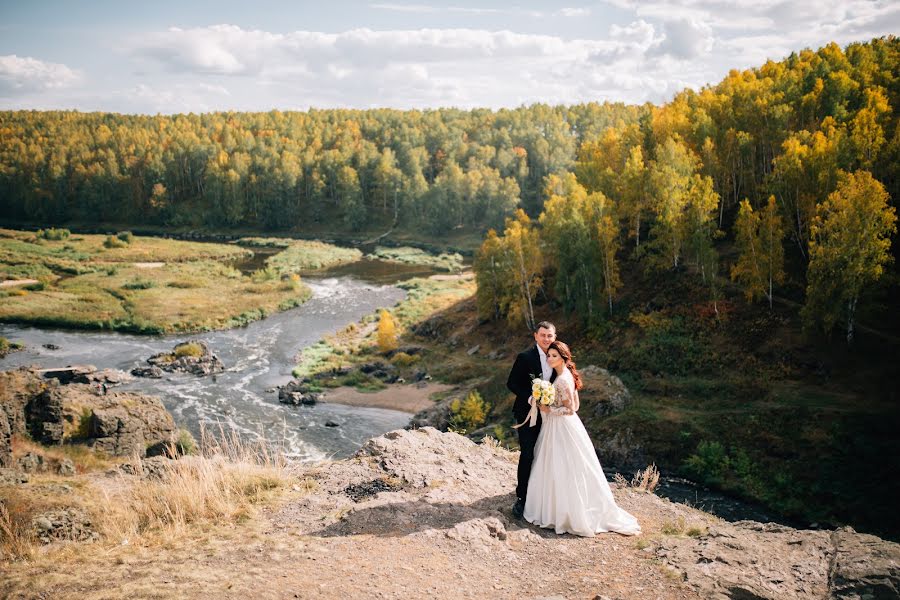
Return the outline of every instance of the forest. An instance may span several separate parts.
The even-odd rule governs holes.
[[[698,274],[714,303],[725,279],[741,286],[749,300],[769,299],[780,291],[803,302],[806,322],[826,332],[840,326],[852,340],[857,309],[872,289],[897,289],[891,238],[896,229],[900,135],[894,108],[899,102],[897,37],[890,36],[866,42],[797,52],[753,69],[732,72],[718,84],[680,93],[663,105],[586,104],[569,106],[536,105],[505,110],[311,110],[307,112],[230,113],[143,116],[101,113],[18,111],[0,113],[0,211],[8,224],[109,224],[216,230],[235,228],[290,232],[384,230],[423,232],[439,238],[461,229],[486,238],[476,260],[482,316],[532,323],[535,293],[549,294],[591,325],[613,310],[622,284],[618,265],[623,256],[638,258],[648,269],[687,269]]]

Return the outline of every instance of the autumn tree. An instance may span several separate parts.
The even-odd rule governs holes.
[[[883,185],[872,177],[867,170],[841,174],[837,187],[817,209],[811,229],[809,248],[810,261],[808,272],[807,299],[802,312],[806,326],[819,325],[827,334],[842,318],[846,324],[847,343],[852,342],[854,335],[854,320],[860,295],[864,288],[880,279],[886,266],[892,259],[890,253],[891,235],[896,233],[896,210],[888,204],[889,197]]]
[[[784,222],[777,208],[775,197],[771,195],[766,206],[761,212],[755,212],[749,201],[745,199],[741,202],[734,228],[739,260],[731,268],[731,279],[738,282],[743,286],[745,295],[749,302],[763,296],[767,298],[771,309],[773,305],[774,284],[783,282],[785,277],[783,240],[785,235]]]
[[[377,342],[379,350],[383,353],[388,353],[398,348],[397,329],[396,323],[391,313],[387,309],[382,309],[379,314],[379,319],[377,329]]]

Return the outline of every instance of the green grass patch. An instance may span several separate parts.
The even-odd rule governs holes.
[[[463,257],[457,253],[448,253],[434,254],[417,248],[407,247],[388,248],[378,246],[369,257],[383,261],[431,267],[436,270],[448,272],[460,272],[464,269]]]
[[[317,270],[359,260],[362,256],[362,252],[357,249],[345,248],[322,242],[303,240],[292,240],[290,244],[282,251],[268,258],[266,262],[268,268],[273,269],[278,275],[287,275],[304,271]]]

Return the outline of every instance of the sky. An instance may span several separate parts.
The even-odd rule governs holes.
[[[745,69],[834,41],[841,45],[900,32],[899,0],[647,0],[607,0],[600,2],[433,2],[428,0],[342,1],[219,0],[215,1],[0,0],[0,109],[70,109],[144,114],[223,111],[307,110],[311,108],[502,108],[536,103],[569,104],[593,101],[665,102],[681,89],[718,83],[732,68]]]

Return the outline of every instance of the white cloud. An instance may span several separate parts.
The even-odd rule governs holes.
[[[30,57],[20,57],[16,55],[0,56],[0,94],[12,95],[58,89],[69,87],[75,84],[81,79],[81,75],[76,71],[63,64],[46,62]]]
[[[568,17],[585,17],[591,15],[591,10],[588,8],[563,8],[558,11],[555,14],[559,16]]]
[[[712,29],[707,23],[693,19],[680,19],[668,21],[664,24],[664,38],[654,51],[659,54],[667,54],[675,58],[686,60],[697,58],[709,53],[712,49],[714,41]]]

